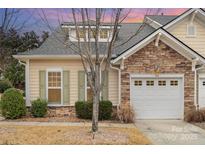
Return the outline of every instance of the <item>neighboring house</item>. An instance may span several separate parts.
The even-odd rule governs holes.
[[[146,22],[145,26],[138,35],[134,37],[128,42],[114,51],[111,70],[105,79],[106,83],[102,95],[105,99],[109,99],[115,105],[129,102],[133,105],[137,119],[183,119],[188,112],[195,109],[198,103],[200,108],[205,106],[205,26],[205,11],[201,9],[190,9],[179,16],[169,16],[163,15],[145,16],[144,22]],[[80,59],[80,57],[62,43],[63,39],[60,34],[54,32],[44,43],[40,48],[13,56],[26,64],[26,102],[29,107],[31,101],[38,98],[48,99],[49,104],[56,114],[68,114],[74,110],[73,107],[77,100],[86,100],[91,97],[90,89],[87,83],[85,74]],[[120,44],[136,32],[136,31],[143,23],[125,23],[120,26],[120,32],[117,39],[117,43]],[[105,24],[102,29],[100,49],[103,53],[110,31],[110,24]],[[62,27],[72,29],[73,23],[64,23]],[[71,31],[72,38],[75,38],[75,33]],[[61,40],[54,39],[57,34]],[[74,43],[77,40],[73,39]]]

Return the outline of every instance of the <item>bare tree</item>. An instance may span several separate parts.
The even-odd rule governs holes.
[[[82,8],[80,9],[72,9],[71,13],[72,13],[71,19],[74,26],[74,30],[76,35],[74,38],[70,34],[69,29],[62,29],[65,35],[65,39],[62,43],[66,45],[70,49],[81,57],[82,64],[84,69],[87,76],[88,82],[91,88],[93,95],[93,103],[92,126],[92,131],[97,133],[98,129],[98,123],[100,95],[102,91],[103,86],[103,82],[100,81],[101,72],[108,72],[110,68],[112,55],[115,49],[125,44],[142,30],[145,25],[144,23],[140,28],[136,29],[136,33],[131,36],[124,42],[120,44],[116,44],[117,37],[120,30],[120,27],[122,23],[127,17],[131,11],[131,9],[123,9],[119,8],[113,9],[104,9],[100,8],[96,9],[90,9]],[[106,48],[102,53],[101,48],[100,44],[102,43],[99,38],[102,28],[104,25],[108,26],[110,32],[106,42],[104,42]],[[40,15],[42,19],[46,24],[51,31],[56,31],[51,26],[44,10],[42,10]],[[59,21],[60,26],[61,24],[60,19],[64,18],[59,16],[60,14],[58,12]],[[145,14],[151,13],[149,9]],[[155,11],[159,13],[159,10]],[[74,43],[72,39],[75,39]],[[61,40],[56,37],[56,39]],[[104,79],[101,80],[104,81]]]

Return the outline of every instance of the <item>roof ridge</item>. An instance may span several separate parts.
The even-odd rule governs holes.
[[[168,15],[164,14],[162,15],[144,15],[147,16],[164,16],[162,17],[167,16],[171,16],[175,17],[180,15]]]

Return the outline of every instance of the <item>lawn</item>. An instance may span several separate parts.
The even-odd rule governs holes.
[[[79,145],[84,144],[88,145],[91,144],[104,144],[108,145],[113,144],[121,144],[125,145],[134,144],[151,144],[149,140],[135,127],[128,128],[120,127],[100,127],[99,132],[95,135],[94,140],[91,131],[90,133],[91,128],[87,126],[23,126],[3,124],[4,125],[0,125],[0,144],[41,144],[45,145],[50,144],[48,145],[58,144],[62,145],[63,144],[75,144]]]

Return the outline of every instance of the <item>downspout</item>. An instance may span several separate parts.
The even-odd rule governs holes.
[[[18,61],[20,64],[25,66],[25,83],[26,97],[26,104],[27,106],[30,105],[30,101],[29,86],[29,59],[25,61],[27,62],[25,63],[19,60]]]
[[[198,96],[197,89],[198,91],[197,82],[198,80],[197,75],[197,71],[199,71],[199,70],[204,68],[205,66],[205,65],[200,66],[202,67],[197,68],[196,67],[194,71],[195,77],[195,79],[194,90],[195,88],[194,93],[194,98],[197,111],[199,108]]]
[[[121,101],[121,69],[116,67],[113,67],[110,63],[110,68],[111,68],[118,71],[118,102],[119,100],[118,105],[120,105]]]

